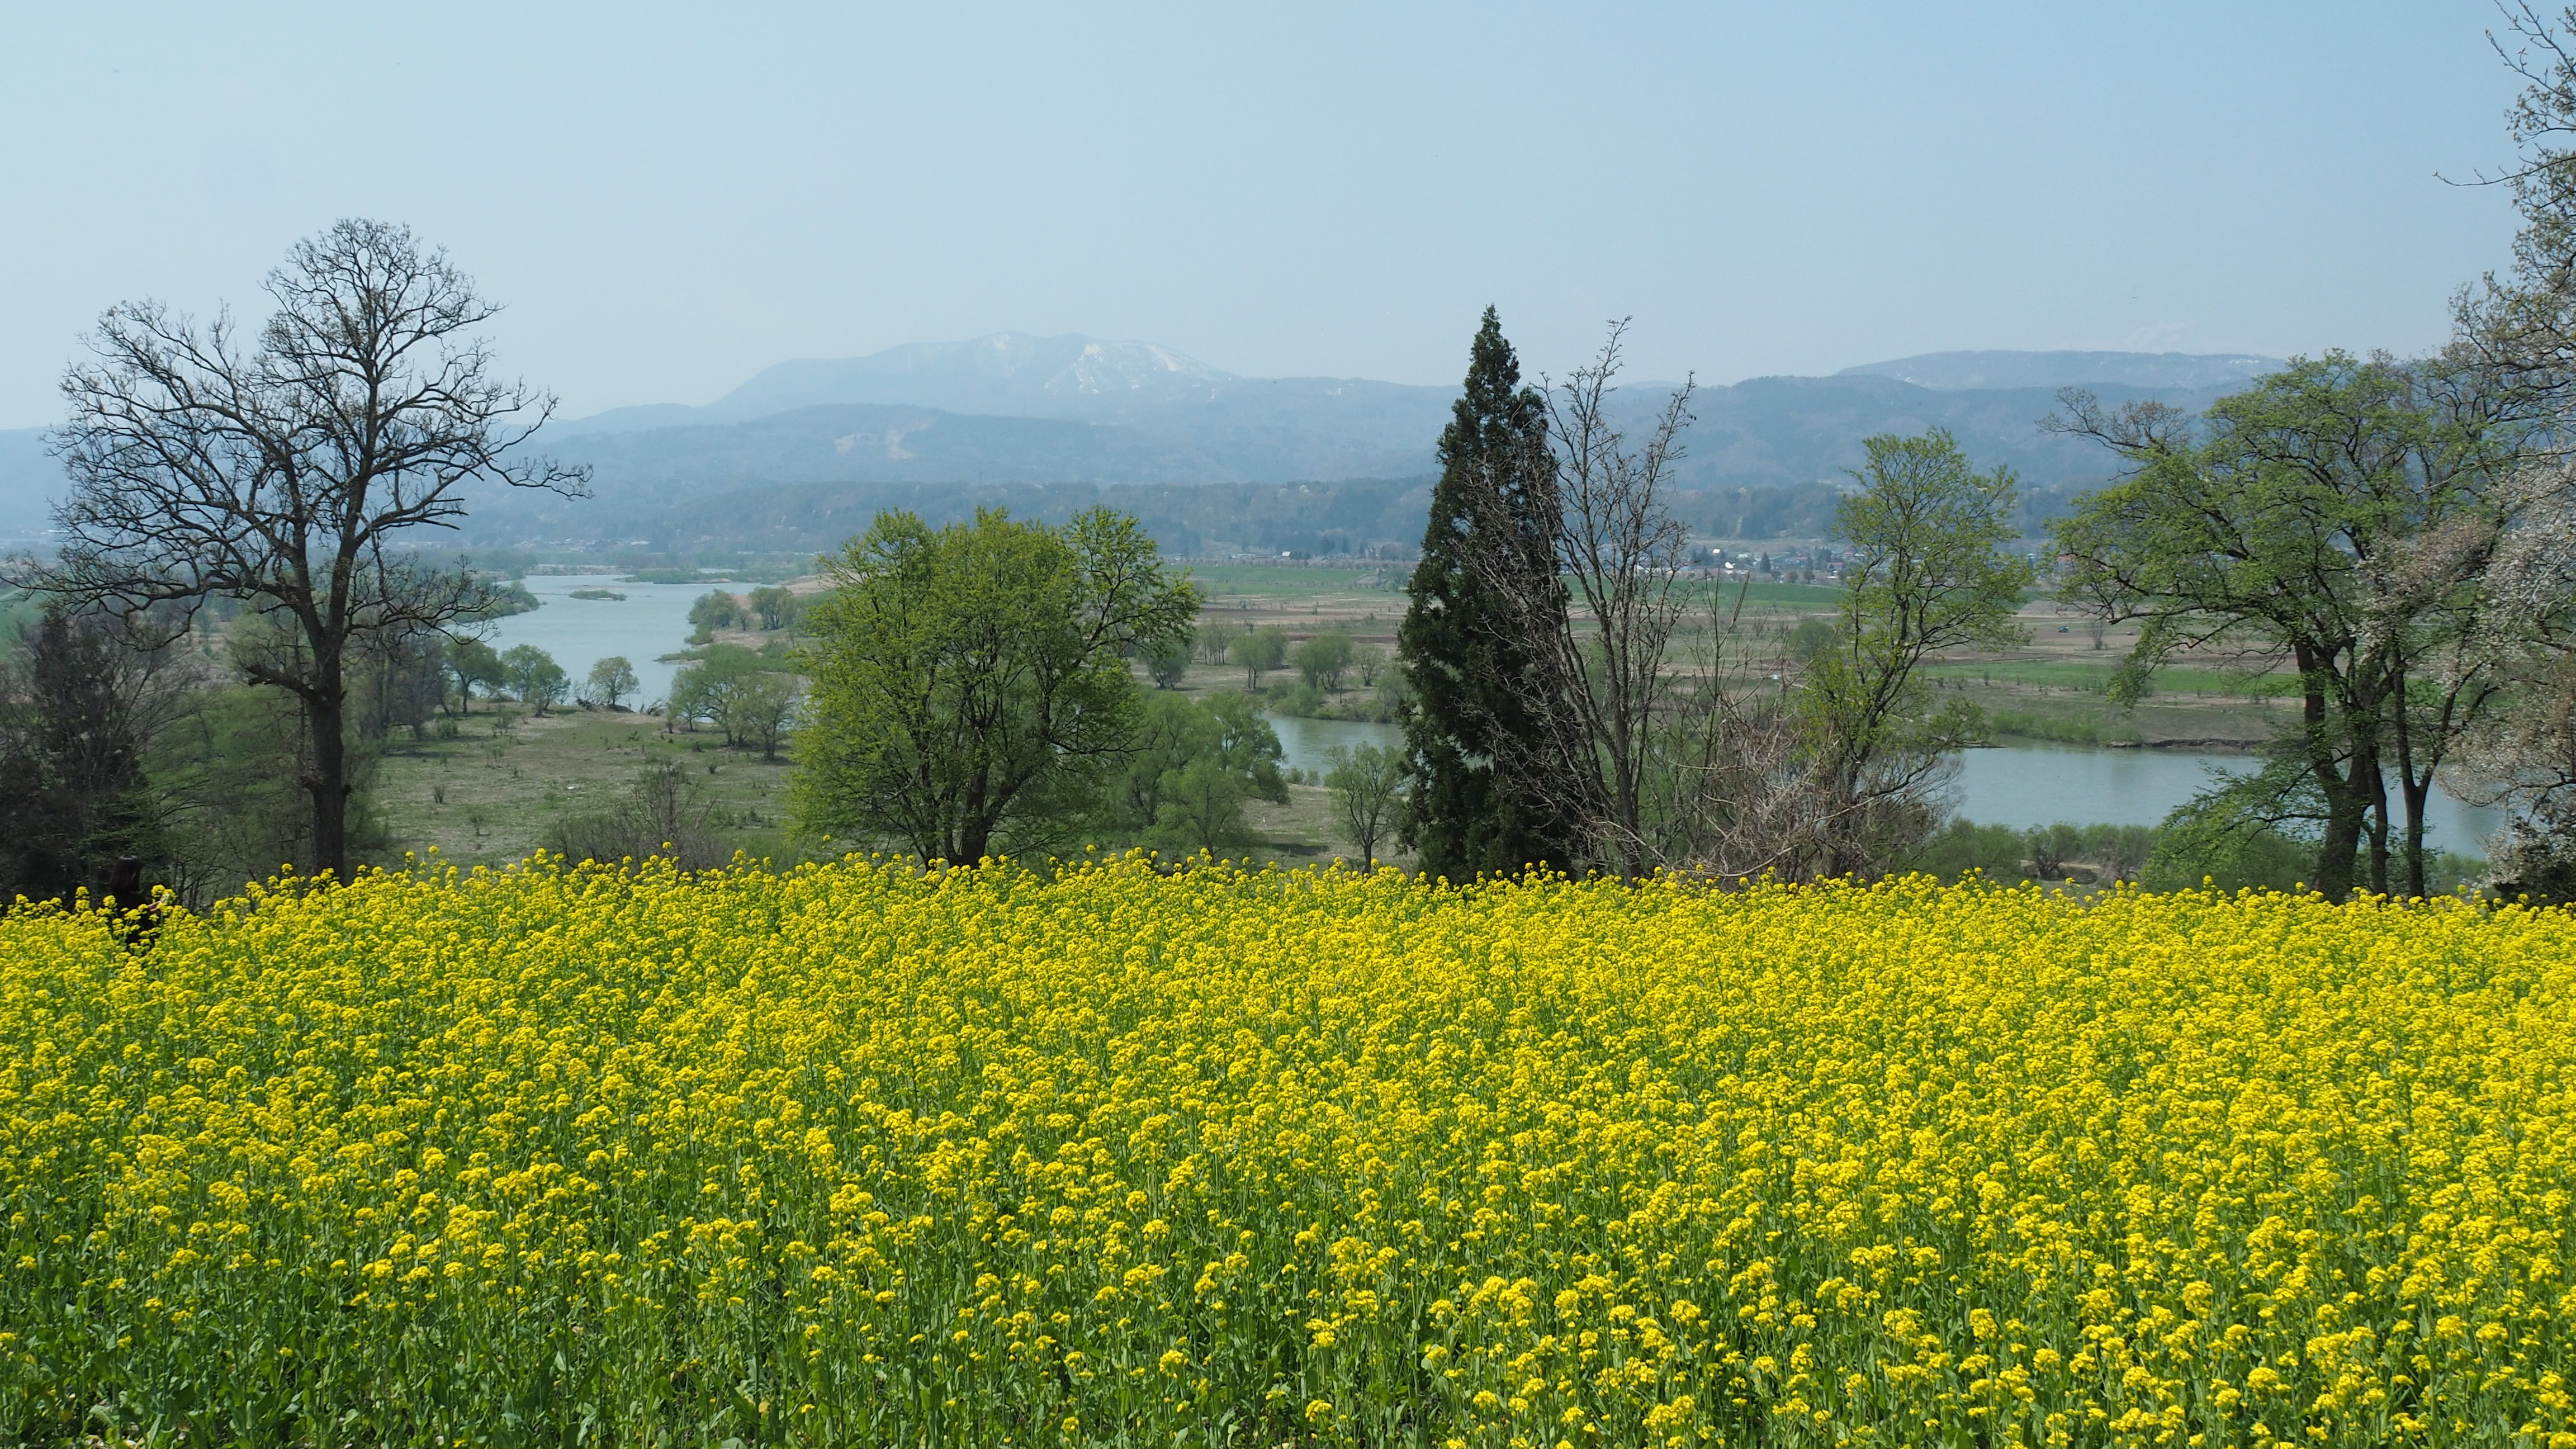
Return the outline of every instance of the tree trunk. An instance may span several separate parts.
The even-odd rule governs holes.
[[[954,852],[949,858],[951,865],[973,865],[982,860],[990,844],[994,825],[993,813],[985,807],[992,786],[987,772],[980,773],[971,781],[953,831]]]
[[[2425,811],[2432,772],[2428,767],[2420,781],[2415,770],[2404,681],[2402,674],[2395,690],[2394,737],[2400,774],[2400,788],[2406,811],[2403,844],[2407,896],[2421,900],[2427,895],[2424,853]]]
[[[305,700],[313,751],[313,769],[306,783],[314,808],[314,873],[328,871],[338,880],[347,880],[346,810],[350,789],[344,729],[345,703],[334,679],[325,678],[314,694]]]
[[[2362,837],[2368,798],[2338,777],[2329,766],[2318,772],[2327,783],[2328,816],[2311,887],[2331,901],[2342,902],[2353,887],[2354,865]]]
[[[2357,753],[2348,777],[2336,771],[2336,754],[2325,729],[2329,714],[2327,695],[2319,682],[2324,672],[2324,659],[2307,643],[2294,645],[2293,656],[2302,679],[2302,744],[2309,768],[2327,802],[2328,818],[2310,886],[2328,899],[2340,902],[2349,894],[2353,881],[2353,864],[2359,845],[2369,797],[2358,787],[2365,766],[2376,772],[2375,756],[2366,761]]]
[[[2427,873],[2424,844],[2426,829],[2425,815],[2431,781],[2428,774],[2420,783],[2409,771],[2402,776],[2401,788],[2407,812],[2404,836],[2405,865],[2407,892],[2412,898],[2427,897]]]
[[[2389,824],[2388,794],[2385,773],[2374,752],[2364,792],[2367,803],[2367,834],[2370,842],[2369,875],[2371,891],[2386,896],[2389,888],[2388,872],[2389,860],[2388,836]]]

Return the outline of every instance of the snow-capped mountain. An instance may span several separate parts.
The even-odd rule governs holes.
[[[566,433],[621,431],[691,424],[739,422],[806,407],[859,404],[924,406],[965,414],[1105,419],[1157,407],[1209,402],[1246,381],[1156,343],[1096,339],[1078,334],[1043,337],[1015,331],[962,341],[910,344],[855,358],[791,361],[769,367],[712,404],[696,408],[661,406],[621,409],[571,422]]]

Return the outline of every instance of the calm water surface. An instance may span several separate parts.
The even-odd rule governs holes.
[[[1976,821],[2021,827],[2063,821],[2153,825],[2222,775],[2248,773],[2257,766],[2249,757],[2148,750],[2111,750],[2020,745],[1965,751],[1956,786],[1962,816]],[[2481,840],[2502,825],[2501,812],[2468,805],[2436,789],[2428,805],[2429,845],[2470,854],[2482,853]]]
[[[1963,752],[1961,772],[1953,787],[1960,817],[2019,828],[2062,821],[2154,825],[2221,775],[2251,771],[2255,762],[2246,757],[2166,751],[2012,745]],[[1400,730],[1391,725],[1305,719],[1274,714],[1267,716],[1282,740],[1286,766],[1315,773],[1330,768],[1329,751],[1365,743],[1400,745]],[[2501,813],[2464,804],[2438,791],[2430,803],[2431,845],[2477,855],[2483,838],[2501,825]]]
[[[1318,777],[1332,767],[1331,754],[1336,749],[1352,749],[1364,744],[1401,747],[1401,729],[1389,724],[1305,718],[1272,713],[1264,715],[1279,737],[1283,747],[1285,768],[1305,771]]]
[[[578,686],[598,659],[614,655],[627,657],[640,682],[639,694],[629,705],[650,705],[667,698],[678,663],[660,663],[657,657],[687,648],[689,605],[711,588],[727,587],[741,593],[743,586],[706,584],[646,584],[618,582],[613,576],[530,575],[523,583],[540,602],[540,608],[500,619],[488,641],[496,651],[526,643],[547,651]],[[574,590],[603,589],[625,595],[622,600],[585,600],[568,597]]]

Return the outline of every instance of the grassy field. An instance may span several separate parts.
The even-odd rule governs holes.
[[[2059,691],[2101,693],[2109,687],[2117,671],[2116,657],[2091,661],[2054,656],[2006,658],[1935,663],[1927,668],[1928,676],[1946,682],[1978,681],[1988,685],[2015,685]],[[2287,697],[2297,682],[2278,673],[2257,674],[2173,665],[2154,672],[2150,695],[2188,695],[2221,697],[2256,702]]]
[[[1211,599],[1269,598],[1286,599],[1401,594],[1412,567],[1409,563],[1354,563],[1272,564],[1191,562],[1180,565]]]
[[[765,762],[756,751],[728,750],[713,730],[666,732],[658,717],[609,711],[556,710],[541,719],[508,704],[486,706],[457,723],[460,735],[406,747],[377,761],[372,796],[393,831],[394,847],[466,866],[512,862],[547,844],[552,828],[566,816],[607,810],[632,786],[648,763],[669,759],[683,764],[703,797],[718,835],[754,855],[786,862],[804,858],[783,827],[791,753]]]

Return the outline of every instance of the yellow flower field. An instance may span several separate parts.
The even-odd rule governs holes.
[[[2576,917],[2509,909],[2116,893],[2086,904],[1970,885],[1703,891],[1544,882],[1457,892],[1353,873],[1156,873],[1122,861],[1048,878],[999,867],[932,875],[857,860],[793,873],[419,872],[315,891],[285,881],[129,948],[101,916],[32,909],[0,921],[0,1440],[221,1443],[807,1443],[837,1445],[2576,1444],[2568,1378],[2576,1372]]]

